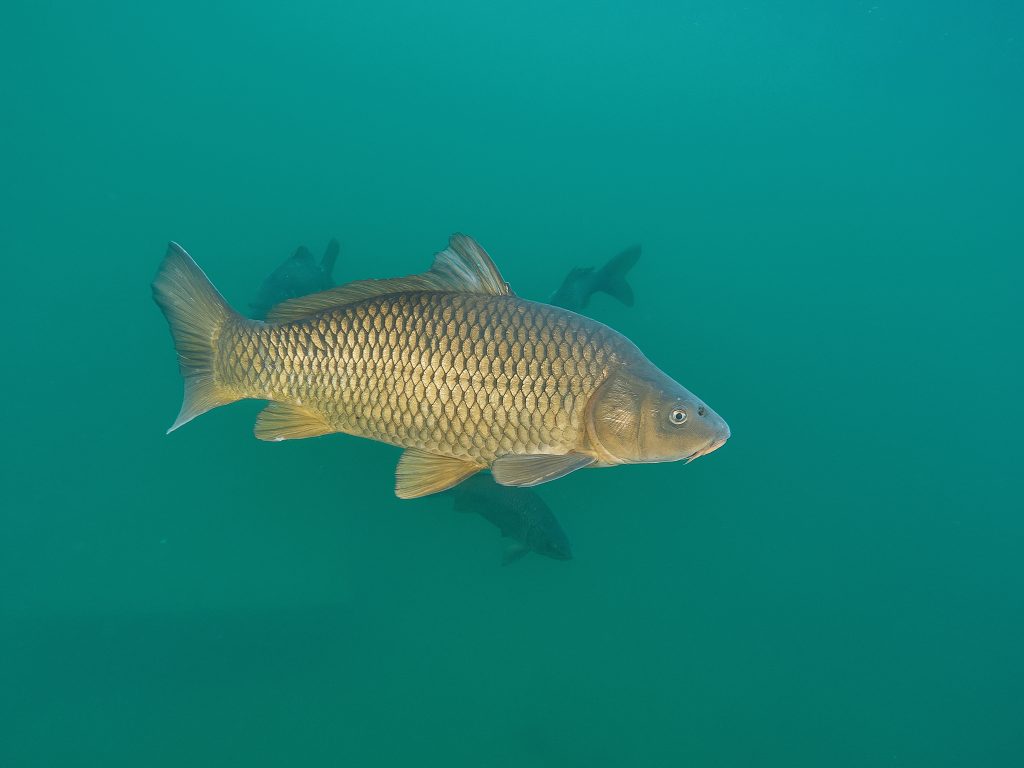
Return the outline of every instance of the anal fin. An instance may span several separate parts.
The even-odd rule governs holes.
[[[255,435],[259,440],[276,441],[314,437],[337,431],[325,422],[322,416],[311,410],[302,406],[278,402],[272,402],[258,415],[254,430]]]
[[[544,454],[512,455],[502,456],[495,460],[491,468],[495,481],[501,485],[512,486],[532,486],[560,478],[569,473],[590,465],[596,461],[593,457],[577,453],[570,453],[559,455]]]
[[[410,448],[403,453],[396,468],[396,494],[399,498],[408,499],[437,493],[451,488],[482,469],[481,465],[461,459],[444,456]]]

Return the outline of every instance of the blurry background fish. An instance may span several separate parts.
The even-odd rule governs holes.
[[[340,245],[336,239],[330,239],[319,265],[306,246],[299,246],[295,253],[274,270],[263,282],[254,300],[250,303],[251,315],[254,319],[263,319],[272,307],[286,300],[325,290],[334,287],[333,269],[340,251]]]
[[[589,267],[579,267],[572,269],[564,279],[562,284],[549,299],[549,303],[580,313],[587,307],[593,293],[602,292],[615,298],[627,306],[632,306],[634,302],[633,290],[626,280],[626,275],[638,260],[641,250],[640,246],[634,246],[615,256],[599,268]]]
[[[498,485],[489,473],[481,473],[470,478],[449,492],[453,496],[455,511],[476,513],[499,529],[502,536],[512,539],[514,543],[506,550],[503,560],[505,564],[511,563],[532,552],[554,559],[567,560],[572,559],[572,548],[567,536],[555,516],[537,492],[527,488],[518,488]]]

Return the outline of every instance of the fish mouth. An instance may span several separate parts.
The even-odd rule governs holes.
[[[728,437],[714,438],[706,445],[685,458],[685,463],[687,464],[696,459],[709,454],[721,447],[727,441]]]

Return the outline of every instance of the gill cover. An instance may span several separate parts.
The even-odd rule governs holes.
[[[610,376],[593,395],[588,415],[587,430],[591,446],[601,461],[612,463],[626,463],[640,460],[641,449],[640,439],[642,403],[646,388],[638,378],[624,369],[619,369]]]

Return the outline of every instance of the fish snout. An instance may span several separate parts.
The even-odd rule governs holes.
[[[701,456],[705,456],[711,453],[721,447],[725,443],[727,438],[715,438],[700,454]]]
[[[689,461],[708,455],[724,445],[731,436],[731,432],[726,422],[715,414],[715,418],[720,422],[709,441],[703,447],[699,449],[686,459]]]
[[[704,453],[704,456],[716,450],[726,443],[731,436],[731,431],[727,423],[720,417],[716,415],[719,422],[717,431],[712,441]]]
[[[705,453],[709,453],[721,446],[731,437],[731,431],[726,421],[720,415],[708,408],[707,410],[708,422],[711,434],[711,439]]]

